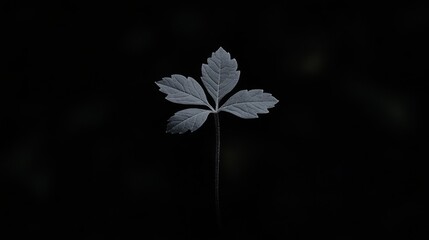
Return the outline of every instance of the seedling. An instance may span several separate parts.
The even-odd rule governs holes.
[[[221,47],[215,52],[213,52],[211,57],[207,59],[207,64],[203,64],[201,69],[202,73],[201,79],[207,91],[214,101],[214,106],[210,104],[202,87],[194,78],[176,74],[162,78],[162,80],[156,82],[161,92],[167,94],[166,99],[174,103],[202,106],[206,108],[189,108],[176,112],[173,116],[168,119],[167,128],[167,133],[177,133],[181,134],[188,131],[193,132],[202,126],[206,120],[209,114],[213,114],[215,122],[216,136],[215,167],[215,202],[218,226],[221,227],[220,203],[219,198],[219,177],[220,155],[220,131],[219,112],[227,112],[244,119],[258,118],[258,114],[264,114],[269,112],[268,109],[274,107],[278,100],[269,93],[264,93],[262,89],[244,90],[238,91],[228,99],[220,106],[222,100],[237,84],[241,73],[237,69],[237,61],[231,58],[230,54]]]

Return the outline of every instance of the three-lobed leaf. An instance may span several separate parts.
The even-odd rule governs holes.
[[[208,93],[213,98],[215,105],[214,109],[210,104],[202,87],[196,80],[190,77],[187,78],[179,74],[175,74],[170,77],[166,77],[161,80],[156,82],[161,92],[167,94],[166,99],[174,103],[205,106],[210,109],[190,108],[178,111],[173,116],[169,118],[167,125],[167,132],[180,134],[189,131],[193,132],[202,126],[210,113],[227,112],[244,119],[257,118],[259,114],[268,113],[268,109],[274,107],[278,100],[269,93],[264,93],[262,89],[242,90],[233,95],[219,108],[220,102],[236,85],[239,79],[240,73],[237,69],[237,64],[236,60],[231,58],[230,54],[221,47],[215,52],[213,52],[211,57],[207,59],[207,64],[203,64],[201,68],[202,74],[201,79]]]

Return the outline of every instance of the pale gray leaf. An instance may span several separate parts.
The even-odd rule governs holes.
[[[181,104],[202,105],[209,107],[211,109],[213,109],[209,103],[202,87],[196,80],[191,77],[187,78],[181,75],[175,74],[170,77],[165,77],[161,80],[156,82],[160,89],[159,90],[164,93],[167,94],[166,99],[172,102]]]
[[[254,89],[249,91],[247,90],[242,90],[236,93],[227,100],[219,109],[219,111],[224,111],[245,119],[252,118],[258,118],[257,114],[261,114],[268,113],[268,108],[274,107],[278,100],[269,93],[264,93],[262,89]]]
[[[236,85],[239,79],[240,71],[237,71],[237,63],[235,59],[231,59],[231,55],[221,47],[215,52],[213,53],[211,57],[207,59],[207,64],[202,64],[202,79],[203,83],[207,90],[214,100],[216,105],[215,106],[217,111],[219,103],[223,97],[231,91]]]
[[[201,127],[206,120],[208,116],[212,111],[204,109],[194,108],[189,108],[176,112],[168,121],[167,128],[167,132],[172,133],[177,133],[181,134],[189,130],[192,132],[196,130]]]

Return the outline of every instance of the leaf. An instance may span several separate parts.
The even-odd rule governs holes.
[[[242,90],[236,93],[227,100],[218,110],[228,112],[239,117],[247,119],[252,118],[258,118],[258,114],[269,113],[268,108],[274,107],[278,100],[269,93],[264,93],[262,89],[255,89],[250,91],[246,90]]]
[[[231,55],[221,47],[215,52],[213,53],[211,57],[207,59],[207,64],[202,64],[202,80],[204,85],[215,102],[216,110],[218,109],[219,103],[225,95],[229,93],[236,85],[239,79],[240,71],[237,71],[237,63],[235,59],[231,59]]]
[[[206,120],[208,116],[211,112],[210,110],[195,108],[189,108],[176,112],[168,121],[167,128],[167,132],[172,133],[177,133],[181,134],[189,130],[192,132],[196,130],[201,127]]]
[[[166,99],[172,102],[181,104],[202,105],[209,107],[211,109],[213,109],[209,103],[202,87],[196,80],[191,77],[187,78],[181,75],[175,74],[170,77],[165,77],[161,80],[156,82],[160,89],[159,90],[164,93],[167,94]]]
[[[190,77],[187,78],[182,75],[176,74],[164,78],[160,81],[155,82],[162,92],[167,94],[166,99],[174,103],[207,106],[210,110],[206,109],[190,108],[176,112],[168,121],[167,126],[167,132],[180,134],[189,131],[193,132],[202,126],[210,113],[216,113],[224,111],[245,119],[252,118],[258,118],[258,114],[269,113],[268,109],[274,107],[278,100],[269,93],[264,93],[262,89],[246,90],[239,91],[233,95],[219,108],[220,102],[237,84],[240,76],[240,71],[237,70],[237,64],[236,60],[231,58],[230,54],[221,47],[207,59],[207,64],[203,64],[201,68],[202,72],[201,79],[207,91],[213,99],[215,103],[215,108],[210,104],[202,87],[196,80]]]

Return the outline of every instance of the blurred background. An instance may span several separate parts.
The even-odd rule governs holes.
[[[357,1],[339,4],[332,1],[286,1],[280,4],[257,3],[240,5],[213,3],[203,5],[178,3],[148,4],[144,2],[119,1],[93,4],[86,1],[70,1],[19,3],[10,1],[2,4],[2,66],[0,86],[0,221],[0,238],[42,237],[46,239],[311,239],[325,237],[332,239],[359,239],[369,237],[408,239],[428,239],[428,174],[424,163],[428,161],[427,75],[428,9],[418,3],[403,3],[386,6],[365,5]],[[280,102],[260,119],[244,120],[227,113],[221,113],[221,205],[225,230],[221,235],[216,228],[213,187],[215,142],[214,120],[210,117],[202,127],[192,134],[172,135],[165,133],[167,119],[177,111],[186,107],[166,101],[154,82],[174,74],[182,74],[200,80],[202,63],[221,46],[237,60],[242,77],[234,90],[261,88],[275,96]]]

